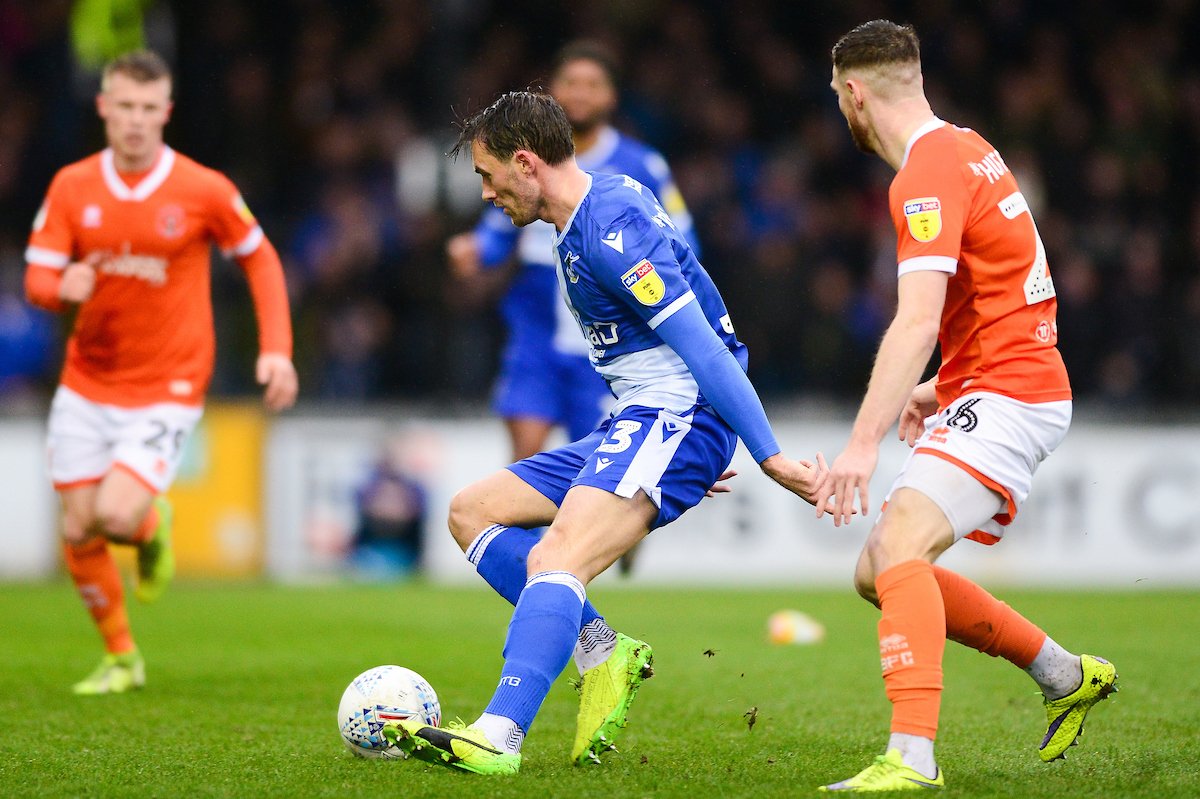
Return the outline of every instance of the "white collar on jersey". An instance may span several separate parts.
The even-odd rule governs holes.
[[[556,247],[561,244],[570,230],[577,214],[584,201],[592,189],[593,183],[593,178],[591,173],[585,173],[587,176],[587,185],[584,193],[579,202],[573,210],[562,230],[557,236],[555,242]]]
[[[600,131],[596,141],[591,148],[584,152],[576,154],[576,160],[580,167],[586,171],[594,171],[605,165],[611,158],[619,143],[620,135],[613,127],[606,125]]]
[[[906,164],[912,148],[917,140],[921,137],[929,133],[942,127],[947,123],[943,120],[935,116],[918,128],[912,135],[907,142],[903,160],[902,159],[901,168]]]
[[[175,152],[168,146],[164,144],[158,161],[148,174],[134,187],[130,188],[119,175],[115,167],[113,150],[107,147],[101,154],[101,169],[106,185],[116,199],[124,201],[142,201],[147,198],[163,184],[169,175],[175,162]]]

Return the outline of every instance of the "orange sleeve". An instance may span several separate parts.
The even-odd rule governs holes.
[[[910,259],[928,257],[959,258],[968,202],[965,185],[952,141],[947,141],[940,132],[926,134],[930,141],[918,140],[911,151],[908,162],[896,175],[889,192],[892,215],[897,235],[897,261],[902,263]]]
[[[62,312],[67,306],[59,297],[59,287],[62,281],[62,271],[58,269],[30,264],[26,268],[25,281],[25,290],[28,301],[33,305],[54,312]]]
[[[65,180],[61,170],[55,177],[34,220],[25,255],[27,266],[25,278],[26,297],[31,304],[55,312],[62,312],[67,305],[61,301],[58,294],[62,278],[62,270],[71,262],[74,251],[74,235],[69,215],[70,192],[64,185]]]
[[[258,327],[260,353],[277,353],[292,357],[292,331],[287,291],[281,262],[277,252],[269,240],[263,238],[260,244],[252,253],[239,259],[239,263],[247,278],[254,305]]]

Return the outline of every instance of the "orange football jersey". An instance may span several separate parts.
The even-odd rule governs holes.
[[[942,359],[937,378],[937,399],[942,408],[967,391],[990,391],[1029,403],[1071,399],[1069,379],[1057,346],[1056,297],[1043,246],[1024,196],[997,150],[975,132],[934,119],[914,133],[904,160],[889,189],[889,204],[897,234],[898,273],[933,269],[950,273],[939,336]]]
[[[67,349],[61,383],[93,401],[133,408],[163,401],[201,405],[211,377],[215,351],[210,284],[210,248],[213,242],[228,254],[244,260],[264,246],[264,233],[228,178],[164,146],[155,166],[143,175],[123,176],[117,172],[109,149],[63,168],[54,179],[34,225],[26,255],[30,269],[61,270],[70,263],[100,252],[93,295],[79,307]],[[266,290],[255,293],[256,311],[271,324],[260,336],[265,351],[291,352],[291,332],[278,257],[272,256]],[[260,304],[275,306],[265,315]]]

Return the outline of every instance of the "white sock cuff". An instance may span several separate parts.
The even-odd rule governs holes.
[[[542,583],[550,583],[562,585],[572,590],[577,596],[581,607],[586,600],[586,589],[580,580],[571,573],[564,571],[547,571],[534,574],[526,583],[526,589],[535,584]]]
[[[510,528],[499,524],[495,524],[484,529],[474,540],[465,551],[466,556],[469,561],[477,567],[482,559],[489,544],[499,535]]]

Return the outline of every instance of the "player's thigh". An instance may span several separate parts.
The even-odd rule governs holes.
[[[528,560],[529,575],[544,571],[567,571],[576,576],[586,585],[647,535],[660,510],[643,491],[628,498],[591,486],[577,485],[569,491],[554,521],[541,541],[531,550]]]
[[[629,407],[608,420],[584,442],[593,441],[597,434],[604,436],[576,477],[573,485],[586,485],[605,490],[620,497],[631,498],[640,492],[646,495],[659,510],[651,525],[651,530],[668,524],[699,503],[731,461],[738,438],[725,422],[707,409],[697,409],[683,415],[656,408]]]
[[[98,482],[89,482],[59,489],[58,493],[63,512],[61,532],[64,540],[71,544],[82,544],[93,534],[95,500],[98,490]]]
[[[185,446],[201,417],[203,408],[170,403],[160,403],[149,406],[111,411],[116,421],[113,450],[114,467],[121,468],[140,481],[151,494],[165,492],[175,478],[182,461]]]
[[[956,538],[969,537],[985,543],[996,543],[1030,494],[1033,477],[1041,462],[1062,442],[1071,422],[1071,402],[1025,403],[998,394],[979,392],[958,398],[929,423],[891,489],[911,487],[929,496],[948,518]],[[993,510],[998,496],[1001,506]]]
[[[111,467],[113,455],[112,440],[114,436],[112,424],[106,412],[106,407],[90,401],[71,390],[60,386],[54,395],[48,420],[46,445],[48,473],[55,489],[60,492],[99,482]],[[71,507],[64,505],[64,509],[77,518],[81,518]],[[85,521],[90,522],[90,507]]]
[[[464,550],[487,528],[496,525],[511,527],[536,528],[551,523],[558,509],[555,503],[528,483],[506,468],[460,490],[451,500],[449,512],[449,527],[455,539]]]
[[[125,540],[133,537],[159,491],[146,483],[141,477],[118,465],[99,483],[94,506],[95,522],[106,537]]]
[[[894,491],[864,544],[865,564],[861,559],[856,572],[856,585],[866,579],[872,584],[878,575],[892,566],[914,559],[923,559],[932,562],[956,541],[949,520],[936,503],[921,491],[911,488],[901,488]],[[864,586],[858,585],[861,594]]]

